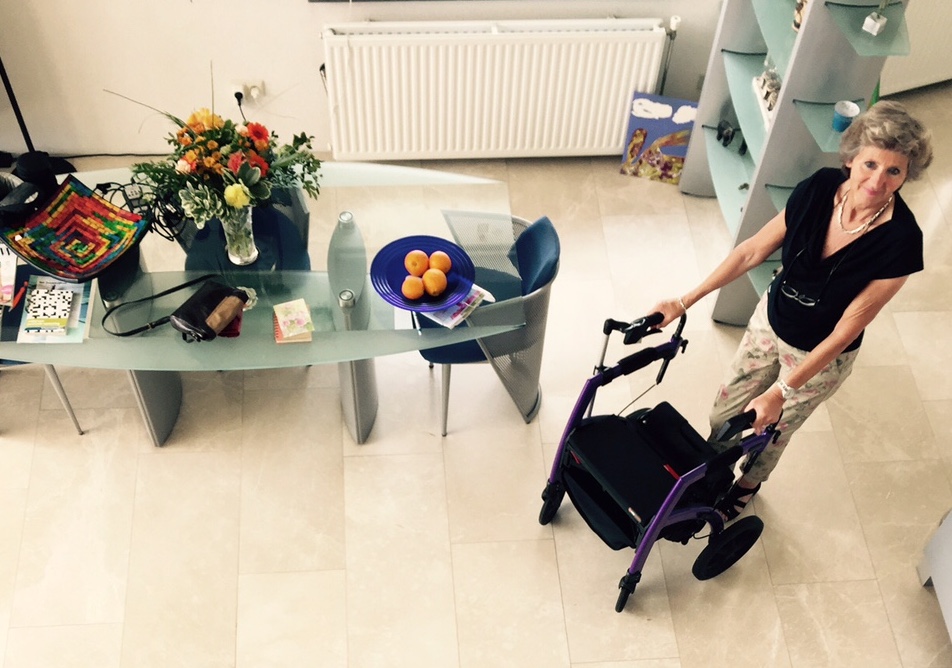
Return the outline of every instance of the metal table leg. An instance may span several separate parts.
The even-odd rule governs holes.
[[[182,404],[182,382],[179,372],[171,371],[151,371],[129,370],[128,375],[147,430],[154,446],[163,446],[174,427]]]

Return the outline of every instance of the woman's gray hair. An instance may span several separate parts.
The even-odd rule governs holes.
[[[909,161],[907,179],[912,180],[919,178],[932,161],[933,155],[931,132],[920,122],[909,114],[903,105],[894,101],[881,100],[855,118],[842,137],[839,151],[840,157],[844,164],[854,159],[863,147],[870,146],[896,152],[907,157]]]

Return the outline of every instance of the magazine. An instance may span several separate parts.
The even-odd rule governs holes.
[[[487,291],[474,284],[465,298],[458,303],[441,310],[420,312],[421,315],[425,316],[443,326],[452,329],[467,318],[483,301],[494,302],[494,297]]]

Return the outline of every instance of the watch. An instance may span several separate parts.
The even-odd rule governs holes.
[[[776,382],[777,387],[780,389],[782,396],[783,400],[786,401],[790,399],[795,395],[797,390],[788,385],[784,380],[778,379]]]

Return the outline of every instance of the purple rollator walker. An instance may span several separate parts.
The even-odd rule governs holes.
[[[636,548],[632,563],[619,583],[620,592],[614,609],[620,613],[639,581],[651,548],[659,537],[685,544],[709,524],[708,544],[698,556],[691,571],[700,581],[712,578],[731,567],[757,542],[764,524],[757,516],[746,516],[727,526],[715,507],[734,482],[734,466],[741,457],[749,455],[745,469],[779,433],[772,425],[761,435],[741,433],[750,429],[756,416],[753,410],[730,419],[716,435],[717,441],[738,441],[720,454],[666,401],[652,408],[639,409],[627,415],[592,415],[596,393],[601,387],[657,361],[663,361],[655,382],[660,384],[670,363],[689,343],[681,336],[687,319],[683,315],[671,340],[655,347],[645,347],[606,368],[603,364],[612,332],[623,332],[625,345],[637,344],[645,336],[660,331],[652,328],[663,320],[660,312],[628,323],[607,319],[603,325],[605,340],[598,365],[585,383],[564,430],[542,498],[539,520],[544,526],[554,519],[565,493],[594,532],[613,549]]]

